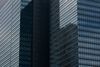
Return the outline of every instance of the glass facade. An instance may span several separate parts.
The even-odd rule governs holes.
[[[20,67],[18,66],[23,67],[31,67],[32,63],[32,54],[31,56],[32,51],[31,46],[32,48],[32,38],[33,32],[32,34],[33,29],[32,18],[33,20],[32,16],[33,14],[31,13],[33,13],[32,9],[33,5],[32,7],[32,1],[31,4],[29,0],[28,1],[14,0],[1,0],[0,3],[0,67]],[[22,10],[21,7],[24,7]],[[20,5],[22,4],[24,4],[24,5]],[[23,3],[28,3],[26,4]]]
[[[33,17],[33,67],[49,67],[49,1],[47,0],[34,0],[33,6],[34,4],[33,12],[34,10]]]
[[[19,45],[20,37],[19,39],[20,35],[19,32],[20,34],[20,0],[2,0],[1,2],[0,0],[0,4],[3,3],[2,7],[0,9],[0,67],[18,67],[19,65]]]
[[[78,45],[78,34],[77,29],[78,31],[77,26],[77,0],[50,0],[50,5],[51,3],[50,8],[50,67],[77,67],[78,65],[78,47],[77,49]]]
[[[98,0],[49,0],[0,0],[0,67],[100,67],[100,1]]]
[[[79,48],[78,50],[79,54],[78,52],[79,60],[79,67],[100,67],[100,1],[98,0],[79,0],[78,3],[78,35],[79,33],[78,38],[78,44]]]
[[[72,24],[77,24],[77,0],[59,0],[59,12],[60,14],[59,15],[60,19],[59,17],[60,21],[60,25],[59,23],[60,27],[61,28],[68,26],[67,25],[71,23]]]
[[[99,21],[100,14],[99,16],[100,10],[100,1],[98,0],[58,0],[51,0],[50,3],[51,4],[50,9],[50,36],[51,34],[50,41],[50,66],[53,67],[99,67],[100,65],[100,48],[99,44],[100,44],[99,32],[100,20]],[[73,57],[74,55],[74,59]]]
[[[26,1],[27,0],[20,2],[23,3],[21,4],[26,3],[28,4],[26,5],[27,4],[23,5],[25,6],[21,5],[21,7],[24,7],[21,11],[21,15],[20,15],[21,17],[20,22],[21,20],[20,25],[20,49],[19,53],[20,51],[19,58],[19,63],[20,61],[19,66],[22,67],[32,67],[32,50],[33,40],[32,42],[33,38],[33,8],[32,10],[33,6],[33,2],[28,0]]]

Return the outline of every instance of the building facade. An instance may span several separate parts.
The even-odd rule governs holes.
[[[50,0],[50,5],[51,3],[50,8],[50,67],[77,67],[78,65],[78,47],[77,49],[78,45],[78,35],[77,31],[78,33],[77,22],[77,0]]]
[[[41,66],[45,67],[49,67],[49,22],[49,1],[45,0],[12,0],[1,0],[0,3],[0,67],[41,67]]]
[[[51,34],[50,41],[50,67],[99,67],[100,65],[100,40],[99,36],[100,22],[99,17],[100,19],[100,1],[98,0],[51,0],[50,3],[51,4],[50,9],[50,18],[51,16],[50,23],[50,36]],[[69,59],[71,60],[68,60]]]
[[[31,21],[32,16],[28,15],[27,16],[27,12],[29,15],[29,11],[31,14],[33,13],[32,8],[32,4],[30,9],[27,4],[31,2],[28,0],[29,1],[13,0],[1,0],[0,3],[0,67],[20,67],[18,66],[23,67],[31,67],[32,63],[31,58],[31,52],[33,51],[29,51],[33,49],[30,49],[32,44],[32,33],[30,33],[30,31],[32,32],[33,28],[31,27],[33,27],[31,23],[32,23],[32,19]],[[26,17],[28,17],[28,19],[27,18],[25,23],[23,20],[25,20]],[[30,11],[27,10],[24,10],[28,7]],[[21,7],[24,7],[22,10]],[[22,15],[25,14],[24,16]],[[27,28],[28,30],[25,29]],[[27,23],[28,20],[28,24]],[[23,29],[24,27],[24,31]]]
[[[33,67],[49,67],[49,0],[34,0],[33,3]]]
[[[20,45],[19,49],[20,47],[19,53],[20,51],[19,56],[19,67],[32,67],[32,51],[33,53],[32,49],[33,41],[32,42],[33,38],[33,1],[31,0],[22,0],[21,3],[21,7],[20,22]]]
[[[19,63],[19,47],[20,37],[19,39],[20,35],[19,37],[20,33],[19,35],[20,31],[20,0],[1,0],[0,3],[0,67],[18,67]]]
[[[100,16],[100,1],[98,0],[79,0],[78,3],[78,51],[79,63],[79,67],[100,67],[100,18],[99,20]]]
[[[98,0],[49,0],[0,0],[0,67],[100,67],[100,19],[100,1]]]

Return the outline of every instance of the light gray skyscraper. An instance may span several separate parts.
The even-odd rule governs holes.
[[[19,65],[19,51],[20,37],[19,39],[20,35],[19,32],[20,34],[20,5],[21,1],[19,0],[0,0],[0,67],[18,67]]]

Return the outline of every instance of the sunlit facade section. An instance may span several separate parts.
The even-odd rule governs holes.
[[[20,0],[1,0],[0,3],[1,4],[0,7],[0,67],[18,67],[19,65],[19,48],[20,36],[19,32],[20,34]]]

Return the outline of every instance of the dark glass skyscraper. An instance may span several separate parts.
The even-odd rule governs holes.
[[[0,67],[100,67],[100,18],[100,1],[98,0],[0,0]]]
[[[0,3],[0,67],[39,67],[43,66],[44,67],[48,67],[49,65],[49,22],[49,1],[45,0],[1,0]]]
[[[33,8],[34,6],[33,11],[33,67],[49,67],[49,0],[34,0],[33,3]]]
[[[20,17],[21,15],[20,22],[20,49],[19,53],[20,51],[19,58],[19,66],[22,67],[32,67],[32,50],[33,40],[32,42],[33,38],[33,31],[32,33],[33,29],[33,4],[32,0],[22,0],[21,3],[21,12]]]

